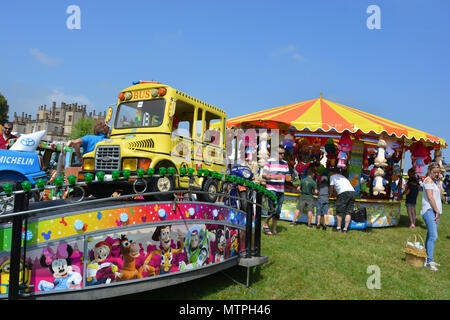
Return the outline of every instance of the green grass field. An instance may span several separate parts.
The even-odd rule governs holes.
[[[368,229],[368,232],[350,231],[346,234],[333,232],[330,226],[326,231],[307,228],[303,223],[291,228],[288,221],[279,221],[278,236],[262,235],[262,254],[269,256],[269,262],[252,270],[250,290],[244,286],[246,279],[246,269],[242,267],[234,267],[223,272],[183,284],[132,296],[133,299],[173,299],[226,300],[245,299],[305,300],[314,299],[348,300],[395,299],[406,300],[417,299],[438,300],[450,298],[450,205],[443,205],[443,212],[438,229],[439,237],[435,247],[434,260],[441,264],[437,273],[422,267],[413,267],[406,263],[403,249],[409,236],[419,232],[425,240],[426,234],[426,225],[420,216],[421,194],[419,194],[417,208],[418,216],[415,230],[408,229],[409,220],[403,203],[399,227]],[[373,273],[367,273],[367,268],[372,265],[378,266],[380,270],[381,289],[368,289],[366,283],[368,279]]]

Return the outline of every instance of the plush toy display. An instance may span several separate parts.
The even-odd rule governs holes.
[[[398,187],[399,181],[399,176],[395,173],[394,172],[391,176],[391,182],[390,186],[392,194],[394,198],[398,199],[399,195],[399,185]]]
[[[326,141],[325,146],[325,151],[328,153],[326,154],[327,160],[327,166],[328,168],[333,167],[335,167],[336,161],[336,147],[332,138],[330,138]]]
[[[338,154],[338,162],[337,167],[340,168],[345,168],[346,166],[346,162],[348,159],[348,153],[351,151],[353,143],[351,139],[350,134],[348,131],[344,131],[340,139],[338,146],[339,153]]]
[[[384,172],[383,169],[379,168],[377,168],[374,173],[375,177],[373,184],[373,195],[384,194],[386,194],[384,186],[386,183],[386,181],[383,176],[384,176]]]
[[[311,154],[312,160],[316,162],[320,162],[323,157],[324,152],[319,149],[321,148],[320,139],[318,138],[316,138],[313,143],[312,148]]]
[[[294,145],[295,147],[294,137],[289,133],[284,136],[283,143],[283,145],[285,149],[285,158],[284,158],[287,162],[288,163],[289,171],[292,172],[294,171],[295,162],[295,158],[294,156],[295,150]]]
[[[446,171],[444,165],[443,167],[442,159],[443,161],[442,152],[440,149],[436,149],[434,153],[434,161],[438,163],[442,174],[445,174]]]
[[[416,174],[423,175],[424,171],[423,169],[425,165],[429,163],[431,161],[429,149],[426,148],[422,141],[419,141],[410,148],[412,164],[415,170]]]
[[[381,138],[380,138],[377,145],[378,147],[377,151],[377,155],[374,161],[374,165],[377,167],[386,167],[387,165],[387,161],[385,157],[385,149],[387,145],[385,141]]]
[[[295,149],[297,154],[297,158],[298,162],[301,162],[306,163],[311,161],[311,157],[309,148],[308,147],[309,143],[307,139],[299,137],[295,139]]]
[[[260,169],[262,169],[267,161],[269,157],[268,144],[268,136],[267,131],[263,131],[260,135],[259,139],[258,158],[258,165]]]

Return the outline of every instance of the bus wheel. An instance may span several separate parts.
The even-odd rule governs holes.
[[[175,182],[174,177],[167,176],[163,176],[161,177],[155,178],[152,184],[152,191],[155,192],[166,192],[171,191],[175,189]],[[167,193],[169,194],[157,194],[153,196],[157,201],[168,201],[173,200],[175,194],[171,193]]]
[[[217,182],[213,179],[207,179],[204,183],[202,189],[203,192],[207,192],[207,194],[198,194],[198,197],[200,201],[215,203],[217,199],[218,186]]]

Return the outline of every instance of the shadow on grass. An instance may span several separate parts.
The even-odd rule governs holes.
[[[404,227],[409,228],[410,224],[410,220],[408,215],[401,215],[400,218],[399,225],[397,226],[402,227]],[[420,216],[420,213],[417,213],[416,217],[416,221],[415,226],[421,228],[425,228],[426,230],[426,226]]]
[[[183,283],[149,291],[123,296],[111,299],[112,300],[192,300],[205,299],[216,294],[221,291],[231,290],[235,284],[239,284],[245,291],[246,287],[246,283],[247,269],[240,266],[235,266],[226,270],[210,275]],[[257,266],[252,268],[251,267],[249,287],[251,287],[255,282],[260,281],[263,277],[261,273],[262,266]],[[269,267],[274,263],[270,261],[263,266],[265,267]],[[247,289],[251,292],[252,289]]]

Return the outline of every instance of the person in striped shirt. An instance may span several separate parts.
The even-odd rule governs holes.
[[[277,225],[277,221],[279,220],[281,211],[281,207],[284,199],[284,185],[287,177],[290,178],[288,165],[286,161],[283,160],[285,152],[284,146],[281,143],[278,148],[278,155],[277,160],[275,157],[268,160],[264,167],[262,176],[266,181],[266,188],[271,191],[274,192],[277,198],[277,205],[274,211],[271,216],[267,218],[263,226],[264,233],[270,235],[276,235],[277,233],[276,229]],[[272,231],[270,231],[269,222],[272,218]]]

